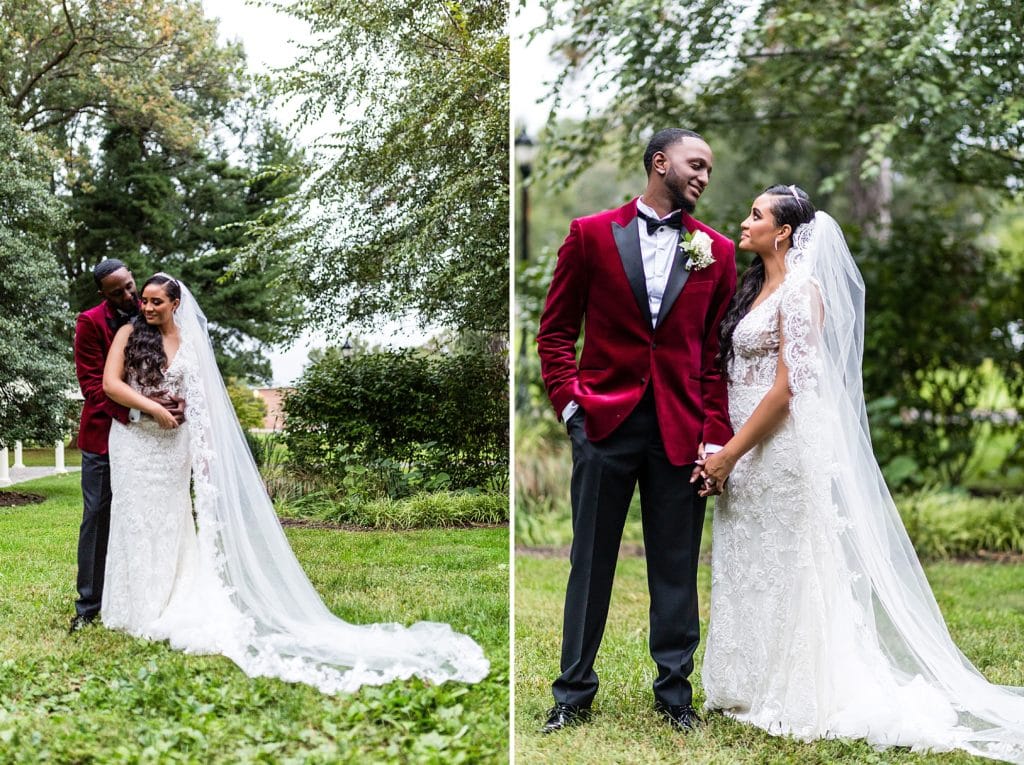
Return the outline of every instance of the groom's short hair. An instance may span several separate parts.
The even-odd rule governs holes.
[[[650,175],[652,167],[654,154],[665,151],[670,146],[686,138],[696,138],[706,143],[705,139],[695,131],[678,128],[666,128],[655,133],[650,140],[644,154],[643,160],[646,173]]]
[[[127,268],[126,264],[118,259],[112,258],[102,261],[93,268],[93,277],[97,287],[102,287],[102,280],[111,274],[123,268]]]

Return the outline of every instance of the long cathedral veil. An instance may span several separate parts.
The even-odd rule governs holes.
[[[315,591],[290,548],[250,452],[216,364],[205,315],[184,284],[176,319],[184,343],[190,344],[198,358],[197,373],[186,387],[186,417],[192,443],[192,461],[199,548],[203,565],[212,569],[235,614],[231,638],[223,642],[223,649],[247,674],[275,676],[286,680],[309,683],[326,692],[351,691],[365,684],[378,684],[415,675],[436,683],[451,680],[476,682],[485,677],[490,667],[479,645],[467,636],[454,632],[447,623],[421,622],[408,628],[396,623],[352,625],[331,614]]]
[[[990,684],[955,646],[873,454],[862,386],[861,368],[864,339],[864,285],[837,222],[820,210],[811,223],[799,226],[789,253],[781,306],[784,353],[792,392],[791,413],[800,445],[803,474],[811,477],[814,504],[836,521],[839,564],[849,569],[860,636],[879,652],[900,684],[916,683],[956,714],[935,713],[929,723],[939,723],[947,743],[978,755],[1024,763],[1024,689]]]

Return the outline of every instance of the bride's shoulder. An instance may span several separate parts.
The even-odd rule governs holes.
[[[123,325],[115,332],[112,343],[113,344],[121,345],[126,344],[128,339],[133,331],[133,324],[129,321]]]

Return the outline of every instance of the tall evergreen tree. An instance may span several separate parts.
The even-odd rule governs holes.
[[[273,125],[263,124],[247,165],[232,161],[226,148],[198,149],[182,154],[151,143],[132,129],[110,124],[96,153],[73,185],[69,208],[76,227],[63,264],[71,287],[73,309],[80,310],[98,300],[90,269],[105,257],[118,257],[130,265],[139,280],[161,269],[182,279],[196,295],[211,322],[211,333],[224,374],[256,380],[270,379],[270,368],[263,351],[297,332],[306,312],[298,283],[285,277],[284,251],[271,252],[259,267],[233,273],[231,266],[237,249],[246,243],[246,223],[271,214],[277,200],[297,190],[299,177],[281,169],[297,165],[302,157]]]

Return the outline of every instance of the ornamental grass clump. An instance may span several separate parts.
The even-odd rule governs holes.
[[[1024,496],[1008,493],[996,498],[977,498],[960,491],[929,489],[898,497],[896,501],[910,537],[919,556],[923,558],[954,558],[975,557],[985,554],[1024,554]]]

